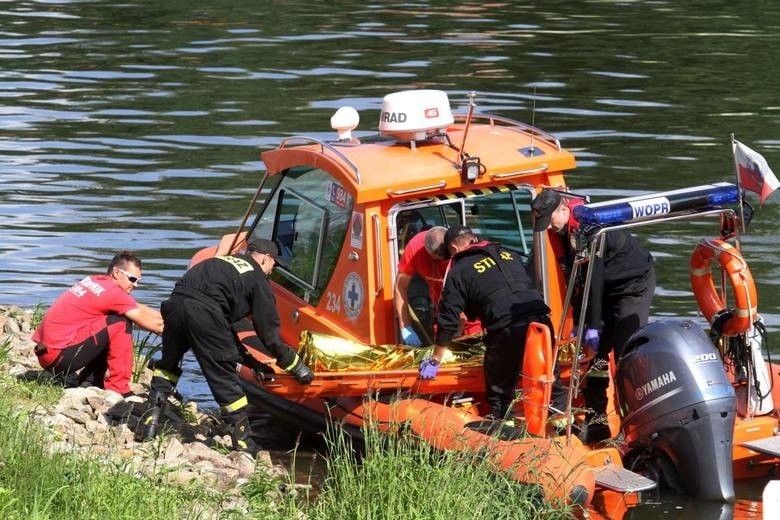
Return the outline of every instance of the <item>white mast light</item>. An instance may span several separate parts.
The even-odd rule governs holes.
[[[359,115],[356,109],[350,106],[345,106],[338,109],[331,118],[331,127],[337,131],[339,140],[343,141],[347,141],[352,139],[351,131],[357,127],[359,123]]]

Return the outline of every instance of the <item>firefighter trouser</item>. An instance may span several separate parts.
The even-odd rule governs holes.
[[[588,371],[583,391],[586,407],[592,410],[590,417],[606,413],[608,399],[607,392],[609,381],[609,353],[614,350],[614,358],[616,363],[620,360],[627,340],[633,333],[648,322],[651,303],[654,294],[656,282],[654,270],[650,269],[644,276],[628,280],[611,286],[606,289],[602,317],[604,324],[597,354],[594,358]]]
[[[552,325],[548,316],[533,316],[497,331],[488,333],[485,339],[486,349],[485,354],[484,369],[486,389],[486,399],[491,409],[491,413],[497,420],[505,417],[515,396],[516,389],[523,363],[526,336],[529,323],[534,322],[541,323],[549,327],[552,335]],[[565,408],[565,393],[556,376],[552,391],[553,406]]]
[[[151,385],[153,391],[170,393],[181,371],[180,366],[184,354],[191,348],[198,362],[215,400],[225,412],[234,411],[236,406],[246,405],[246,398],[239,381],[236,366],[240,359],[240,354],[230,325],[216,304],[211,305],[196,299],[174,293],[169,300],[164,301],[160,309],[164,320],[162,359],[155,363],[155,375]]]

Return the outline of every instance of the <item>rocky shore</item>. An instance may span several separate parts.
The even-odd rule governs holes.
[[[238,489],[258,470],[287,482],[287,472],[284,467],[273,463],[269,452],[261,451],[255,459],[247,453],[230,451],[230,439],[219,419],[198,409],[195,403],[179,403],[168,407],[167,415],[168,433],[145,443],[134,443],[133,432],[148,392],[146,383],[131,383],[134,396],[124,398],[116,393],[98,388],[66,388],[60,401],[51,407],[30,403],[28,413],[51,432],[51,451],[86,453],[119,463],[131,472],[173,485],[197,485],[217,490],[233,497],[231,507],[241,510],[244,506]],[[0,306],[0,343],[6,351],[6,361],[0,368],[0,386],[18,381],[36,381],[46,384],[56,384],[47,373],[41,369],[33,352],[34,345],[30,339],[33,329],[34,312],[12,306]],[[147,382],[152,375],[147,369],[142,379]]]

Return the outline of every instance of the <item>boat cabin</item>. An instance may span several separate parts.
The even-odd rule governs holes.
[[[411,236],[434,226],[469,225],[482,240],[498,241],[527,260],[532,250],[533,237],[530,201],[543,186],[563,186],[563,172],[575,167],[575,159],[552,135],[517,121],[475,113],[472,97],[467,115],[452,115],[446,95],[439,91],[410,91],[387,96],[382,108],[378,135],[356,138],[340,129],[341,139],[327,142],[305,137],[288,137],[275,149],[261,153],[267,172],[246,218],[246,230],[223,239],[218,254],[240,248],[246,236],[270,237],[280,245],[282,264],[273,275],[284,340],[295,345],[302,330],[331,334],[368,344],[401,343],[392,303],[398,260]],[[432,319],[425,286],[416,289],[416,310],[423,321]],[[554,310],[560,311],[563,294],[547,295]],[[542,280],[539,287],[556,287],[564,285]],[[551,264],[546,276],[556,277],[557,272]]]

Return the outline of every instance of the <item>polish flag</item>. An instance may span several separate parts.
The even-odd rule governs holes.
[[[776,190],[780,187],[780,183],[763,156],[738,141],[734,140],[734,154],[736,162],[739,181],[742,188],[753,192],[759,195],[760,205]]]

